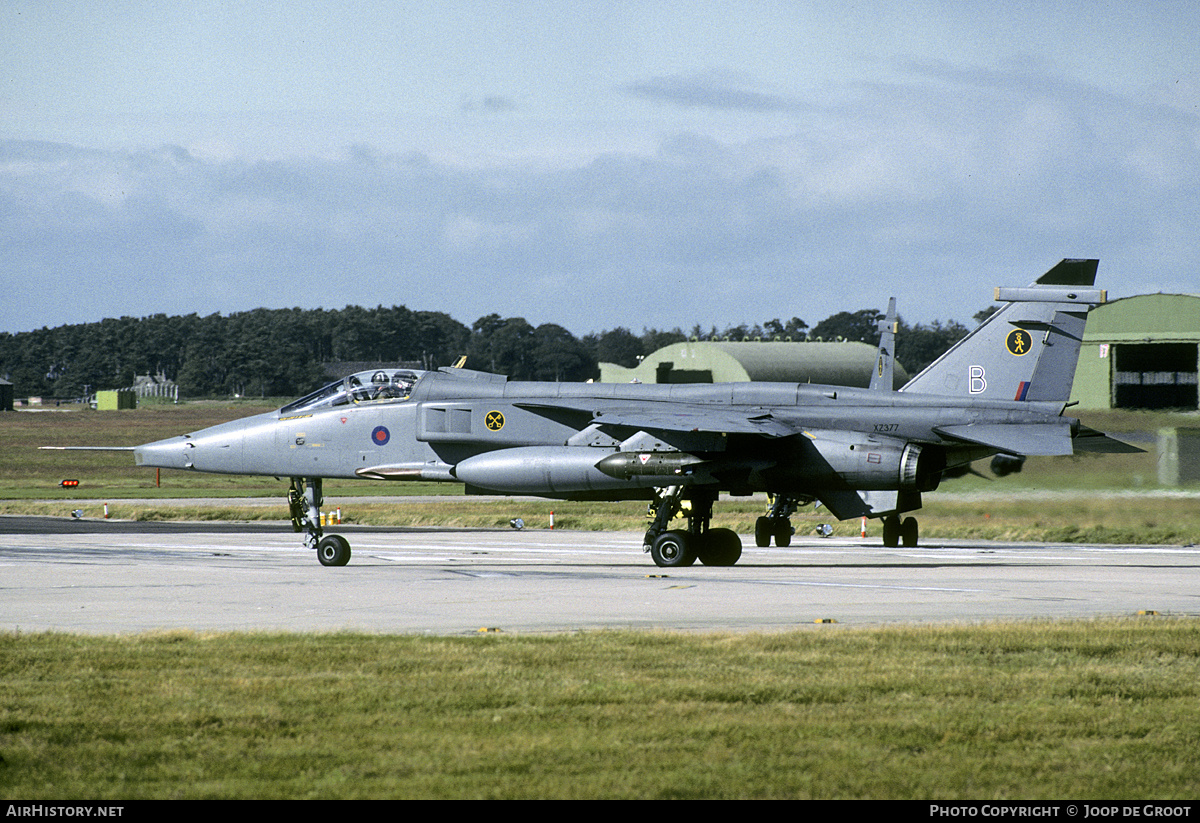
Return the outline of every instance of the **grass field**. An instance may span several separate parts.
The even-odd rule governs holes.
[[[0,795],[6,799],[269,798],[641,798],[1194,799],[1200,791],[1200,636],[1194,620],[1147,618],[1140,620],[849,630],[833,627],[781,634],[706,635],[602,633],[549,637],[424,638],[347,635],[201,635],[184,632],[105,638],[58,635],[0,635]]]

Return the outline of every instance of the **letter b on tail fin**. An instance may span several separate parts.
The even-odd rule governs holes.
[[[1027,288],[996,288],[996,299],[1007,302],[980,326],[905,385],[902,391],[997,400],[1068,401],[1089,309],[1105,301],[1105,292],[1093,288],[1098,260],[1063,260]]]

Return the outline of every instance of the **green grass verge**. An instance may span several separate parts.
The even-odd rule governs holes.
[[[266,798],[647,798],[1192,799],[1200,789],[1200,638],[1195,619],[1163,618],[850,630],[831,625],[782,634],[675,634],[604,632],[545,637],[483,635],[465,638],[323,635],[161,633],[104,639],[58,634],[0,635],[0,795],[7,799]]]

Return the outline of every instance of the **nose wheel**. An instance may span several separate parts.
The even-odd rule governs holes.
[[[330,535],[319,541],[317,548],[318,561],[324,566],[344,566],[350,561],[351,551],[348,541],[340,535]]]

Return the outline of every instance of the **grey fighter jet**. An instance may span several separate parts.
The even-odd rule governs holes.
[[[912,516],[948,469],[991,455],[1068,455],[1077,450],[1135,451],[1065,416],[1088,310],[1105,301],[1105,293],[1093,287],[1098,260],[1064,260],[1028,287],[996,289],[1002,309],[898,391],[892,391],[894,300],[882,324],[877,373],[869,389],[805,384],[756,383],[659,385],[512,382],[503,376],[457,368],[426,372],[384,370],[354,374],[274,411],[134,448],[139,466],[291,478],[289,497],[293,524],[324,566],[344,566],[352,553],[344,536],[324,533],[320,520],[323,477],[463,482],[468,494],[532,495],[567,500],[649,500],[653,517],[642,546],[658,566],[733,565],[743,553],[739,535],[709,524],[718,495],[770,494],[771,510],[756,523],[756,544],[787,546],[793,534],[789,518],[799,506],[819,500],[836,518],[881,517],[885,546],[917,545],[919,524]],[[687,529],[669,529],[671,519],[684,512]]]

